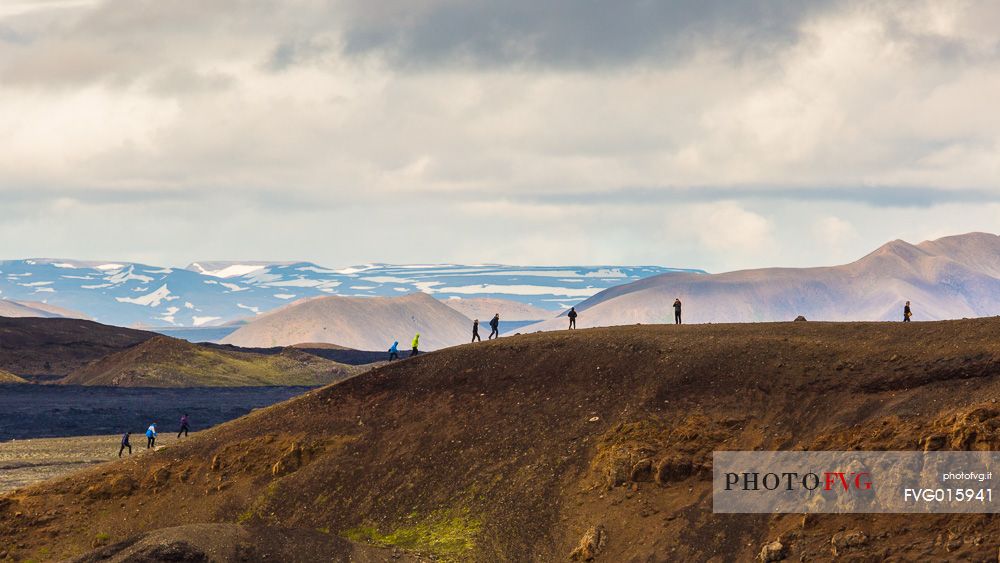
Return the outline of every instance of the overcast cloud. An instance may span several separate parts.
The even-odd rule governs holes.
[[[10,0],[0,10],[0,258],[39,256],[130,259],[178,265],[199,259],[306,259],[333,266],[370,262],[642,263],[721,270],[768,265],[814,265],[854,259],[889,239],[919,240],[973,230],[1000,231],[1000,111],[1000,7],[991,2],[752,2],[675,1],[285,0]]]

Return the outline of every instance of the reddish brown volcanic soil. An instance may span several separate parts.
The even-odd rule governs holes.
[[[780,537],[790,561],[834,559],[833,535],[857,530],[858,545],[838,548],[843,560],[997,561],[1000,521],[988,515],[720,515],[711,512],[711,452],[718,449],[997,449],[1000,444],[1000,318],[934,323],[801,323],[624,327],[526,335],[448,349],[398,362],[203,432],[178,445],[126,461],[109,463],[0,497],[0,558],[60,559],[102,548],[101,556],[147,557],[158,548],[229,561],[257,557],[388,560],[395,551],[369,547],[364,541],[395,547],[397,555],[480,561],[566,561],[589,529],[602,526],[596,561],[751,561],[766,543]]]

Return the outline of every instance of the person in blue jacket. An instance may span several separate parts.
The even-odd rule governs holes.
[[[147,449],[151,448],[155,448],[155,442],[157,434],[156,430],[156,426],[155,422],[150,425],[146,431],[147,443]]]
[[[389,353],[389,361],[393,361],[399,358],[398,353],[398,341],[394,341],[388,351]]]

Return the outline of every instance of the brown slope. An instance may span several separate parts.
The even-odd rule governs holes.
[[[599,561],[750,561],[762,544],[782,535],[790,560],[831,561],[831,536],[842,530],[862,530],[871,540],[851,551],[858,560],[884,560],[887,553],[899,560],[992,560],[997,554],[1000,521],[987,515],[815,515],[804,527],[801,515],[713,515],[709,475],[712,451],[720,449],[913,450],[932,442],[946,448],[1000,449],[1000,342],[1000,318],[930,323],[797,323],[613,328],[527,335],[449,349],[387,366],[215,428],[165,450],[0,497],[0,545],[10,546],[13,557],[55,559],[87,551],[99,537],[125,538],[172,525],[181,513],[185,523],[240,523],[277,530],[314,531],[462,560],[564,561],[588,528],[603,523],[608,537]],[[631,469],[642,457],[652,460],[650,472]],[[961,541],[938,541],[945,529]]]
[[[466,342],[471,334],[471,320],[427,294],[415,293],[400,297],[352,297],[332,296],[307,299],[259,316],[223,339],[221,343],[247,347],[265,347],[293,345],[306,342],[330,343],[361,350],[387,350],[394,340],[398,340],[400,350],[408,349],[415,332],[421,332],[420,349],[431,350]]]
[[[684,320],[691,323],[785,321],[803,315],[811,320],[900,320],[904,301],[913,301],[916,320],[933,320],[1000,315],[1000,236],[981,233],[971,233],[912,245],[899,240],[888,243],[865,257],[846,265],[815,268],[770,268],[704,275],[680,273],[664,274],[606,290],[579,304],[578,326],[584,327],[673,322],[672,302],[679,297],[684,305]],[[558,319],[525,327],[523,331],[564,329],[564,319]]]
[[[21,376],[62,376],[95,360],[154,337],[154,333],[105,325],[85,320],[46,318],[0,318],[0,368]]]
[[[19,383],[27,383],[26,380],[13,374],[3,370],[0,370],[0,384]]]
[[[195,387],[287,385],[321,385],[340,380],[364,370],[362,368],[336,363],[296,349],[286,349],[277,354],[260,354],[211,348],[164,336],[157,336],[131,348],[110,355],[77,370],[59,381],[63,384],[138,387]]]

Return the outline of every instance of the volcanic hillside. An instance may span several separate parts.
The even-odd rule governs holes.
[[[49,318],[10,318],[0,317],[0,368],[20,376],[34,376],[38,375],[63,376],[95,360],[124,349],[154,337],[154,333],[110,326],[84,320]]]
[[[13,558],[60,559],[98,549],[89,559],[185,552],[192,559],[210,552],[215,560],[255,559],[295,546],[297,560],[390,560],[398,554],[475,561],[559,561],[595,557],[597,561],[752,561],[767,542],[780,538],[788,560],[914,561],[946,560],[995,561],[1000,541],[1000,520],[988,515],[713,515],[710,476],[713,450],[1000,449],[1000,318],[928,323],[802,323],[625,327],[532,334],[453,348],[397,362],[209,430],[150,454],[113,463],[0,497],[0,548]]]
[[[420,349],[430,350],[466,342],[471,338],[471,320],[429,295],[422,293],[415,293],[400,297],[352,297],[332,296],[307,299],[259,316],[223,339],[221,343],[249,347],[264,347],[293,345],[301,343],[330,343],[361,350],[387,350],[394,340],[399,341],[401,350],[408,349],[415,333],[421,333]]]
[[[131,348],[110,355],[73,372],[59,382],[65,384],[140,387],[200,387],[213,386],[322,385],[343,379],[365,369],[330,361],[296,349],[286,349],[276,354],[260,354],[211,348],[164,336],[157,336]]]
[[[846,265],[814,268],[769,268],[714,274],[667,273],[605,290],[577,305],[579,327],[673,322],[672,303],[676,297],[682,299],[685,322],[750,322],[791,320],[802,314],[810,320],[840,321],[847,320],[901,320],[903,303],[913,301],[914,320],[935,320],[1000,315],[1000,236],[984,233],[968,233],[913,245],[900,240],[888,243],[865,257]],[[557,319],[525,327],[522,332],[565,328],[565,319]]]

